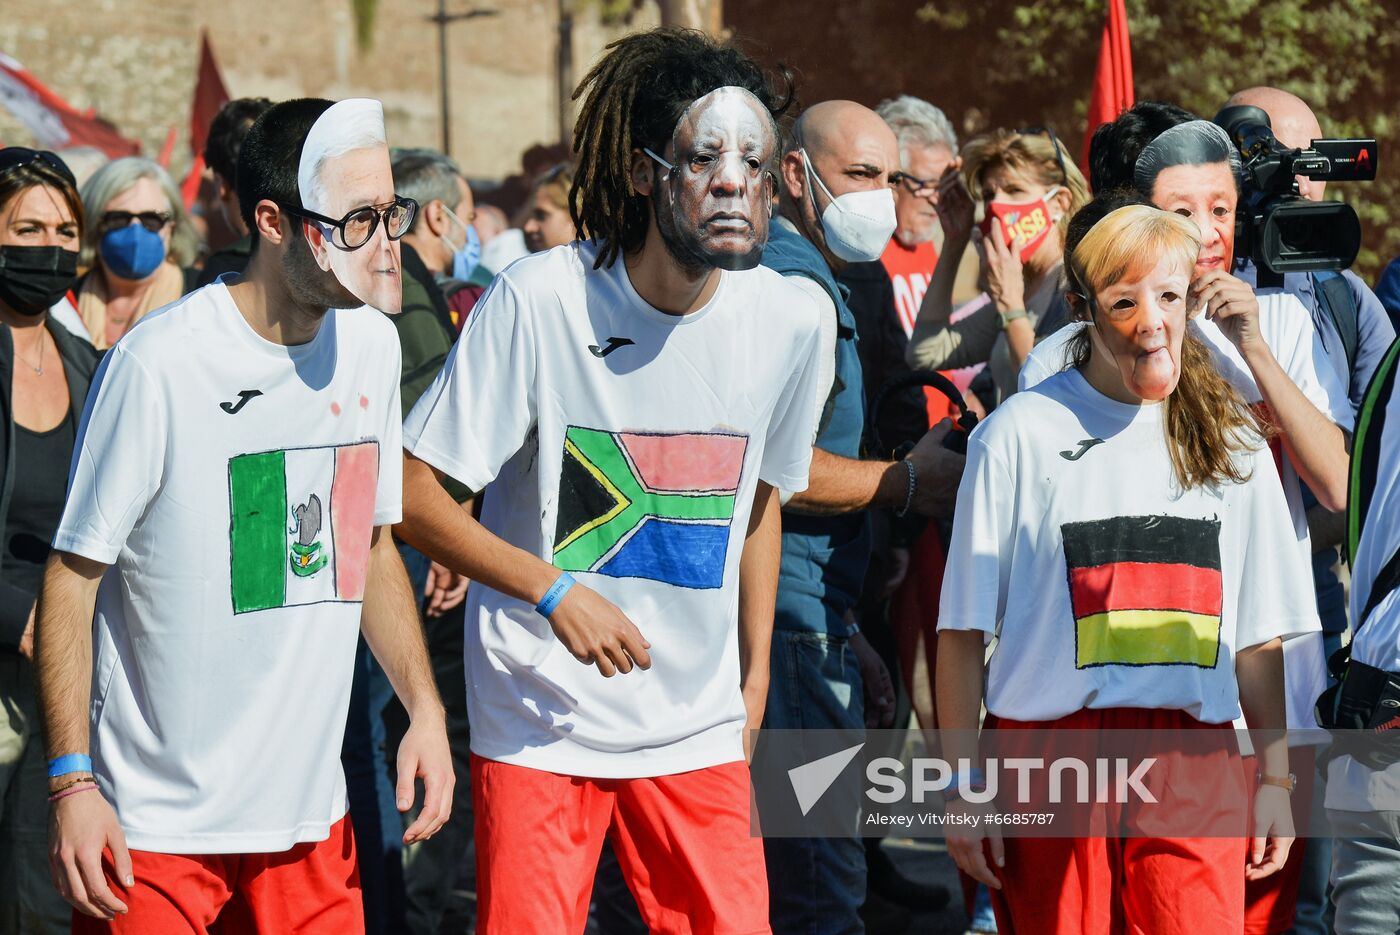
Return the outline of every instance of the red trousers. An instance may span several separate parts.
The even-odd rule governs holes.
[[[205,855],[176,855],[130,850],[135,884],[129,890],[119,884],[109,858],[104,862],[110,888],[130,910],[109,922],[74,911],[73,935],[302,935],[354,935],[365,932],[360,887],[349,816],[332,827],[326,841],[302,843],[280,853]]]
[[[1247,840],[1243,837],[1100,837],[1004,837],[1005,866],[997,869],[988,854],[988,861],[1003,887],[990,892],[1001,935],[1239,935],[1243,932]],[[1164,731],[1229,729],[1230,725],[1205,725],[1176,710],[1115,708],[1079,711],[1052,722],[1016,722],[988,716],[986,727],[1005,731],[1018,729],[1092,731]],[[1220,794],[1222,800],[1239,802],[1243,797],[1243,781],[1237,795]]]
[[[471,775],[478,868],[478,932],[482,935],[581,935],[585,927],[593,877],[605,834],[609,837],[644,921],[654,935],[765,935],[769,932],[766,869],[761,839],[751,835],[749,775],[746,763],[737,762],[664,777],[628,779],[589,779],[511,765],[472,756]]]

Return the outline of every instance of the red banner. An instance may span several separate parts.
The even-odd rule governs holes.
[[[0,53],[0,105],[9,110],[34,136],[38,146],[51,149],[92,145],[112,158],[141,154],[141,144],[121,135],[113,125],[91,112],[80,113],[31,74],[15,59]]]

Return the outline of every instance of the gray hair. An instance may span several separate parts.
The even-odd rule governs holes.
[[[957,138],[952,124],[942,110],[924,100],[908,95],[901,95],[895,98],[882,101],[875,110],[896,135],[900,151],[901,167],[908,170],[908,144],[926,147],[945,146],[955,155],[958,151]]]
[[[329,197],[322,171],[327,160],[358,150],[387,146],[383,117],[383,105],[377,99],[353,98],[340,101],[332,105],[313,124],[304,141],[298,167],[298,187],[304,207],[312,211],[324,214],[328,212]]]
[[[150,159],[134,156],[116,159],[97,169],[82,187],[80,195],[87,220],[80,256],[80,264],[90,267],[95,263],[100,232],[100,221],[110,202],[130,189],[141,179],[151,179],[157,182],[165,196],[174,225],[169,244],[168,255],[179,267],[188,268],[195,260],[200,250],[200,240],[186,213],[180,193],[166,170]]]
[[[450,209],[454,209],[459,200],[458,178],[463,176],[456,161],[440,152],[425,148],[398,148],[391,153],[392,170],[395,193],[419,202],[420,210],[415,217],[412,230],[416,229],[426,206],[437,199]]]

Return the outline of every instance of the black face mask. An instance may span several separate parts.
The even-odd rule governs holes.
[[[78,252],[55,246],[34,246],[4,245],[0,248],[0,301],[22,315],[34,316],[46,311],[70,289],[77,276]]]

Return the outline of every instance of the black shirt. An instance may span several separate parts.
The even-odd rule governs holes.
[[[15,424],[15,486],[3,534],[6,575],[15,585],[37,595],[51,543],[64,507],[68,471],[75,440],[72,420],[67,413],[57,427],[46,432],[37,433]]]

